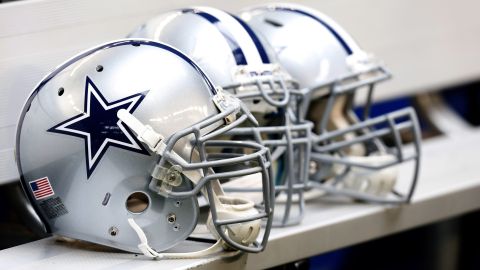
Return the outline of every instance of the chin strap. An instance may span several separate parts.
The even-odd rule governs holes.
[[[140,226],[135,222],[133,218],[129,218],[128,222],[131,227],[136,233],[139,238],[140,242],[138,246],[139,250],[147,257],[158,259],[193,259],[202,258],[213,255],[218,255],[224,257],[231,257],[237,255],[240,251],[232,251],[232,249],[219,235],[216,229],[210,213],[207,222],[207,227],[212,234],[218,239],[216,243],[206,249],[194,252],[182,253],[158,253],[149,246],[147,236]],[[226,220],[236,218],[241,218],[259,213],[254,207],[253,202],[242,198],[223,196],[219,196],[215,198],[217,211],[216,212],[219,220]],[[241,245],[248,246],[255,241],[260,231],[261,225],[261,221],[257,219],[256,220],[240,223],[225,225],[225,234],[235,242]],[[229,250],[231,252],[224,253],[225,250]]]
[[[335,102],[332,109],[330,119],[331,124],[335,130],[339,130],[348,128],[352,124],[346,116],[345,113],[345,109],[347,105],[348,100],[348,96],[339,96]],[[356,143],[349,146],[347,150],[349,155],[356,156],[363,156],[366,152],[364,145],[360,143]],[[343,135],[343,139],[346,141],[354,140],[356,136],[355,132],[348,132]]]
[[[138,247],[143,254],[148,257],[156,259],[195,259],[202,258],[213,255],[217,254],[223,257],[229,257],[237,255],[239,251],[224,253],[221,252],[224,250],[223,245],[223,241],[219,239],[216,243],[209,247],[200,251],[184,253],[159,253],[154,250],[149,246],[147,237],[144,232],[132,218],[128,218],[128,222],[131,227],[137,234],[140,240]]]
[[[398,173],[398,169],[397,166],[391,166],[386,168],[378,170],[374,170],[358,167],[352,167],[350,171],[344,176],[343,185],[344,188],[378,196],[387,196],[394,189]],[[371,166],[377,166],[395,161],[395,156],[388,154],[382,154],[380,155],[373,155],[364,157],[356,156],[344,157],[349,161],[363,164]],[[341,165],[333,170],[344,170],[339,168],[345,166]]]
[[[254,202],[248,199],[241,197],[235,197],[222,195],[213,197],[215,201],[217,220],[227,220],[240,219],[258,214],[258,211],[254,207]],[[248,246],[255,242],[260,232],[261,222],[258,218],[254,220],[240,223],[234,223],[223,226],[225,234],[234,242],[243,246]],[[221,239],[214,224],[211,213],[210,213],[207,220],[207,227],[212,234],[218,239]],[[225,248],[229,249],[229,245],[225,243]]]

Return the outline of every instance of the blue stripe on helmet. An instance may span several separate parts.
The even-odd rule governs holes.
[[[321,24],[325,27],[326,27],[328,31],[332,33],[339,42],[346,52],[349,55],[353,54],[353,52],[349,45],[347,43],[331,26],[316,16],[302,10],[300,10],[288,7],[274,7],[275,10],[277,10],[293,12],[301,14],[313,19]]]
[[[234,18],[235,18],[246,31],[247,32],[254,43],[256,48],[259,53],[263,63],[266,64],[270,63],[270,61],[265,49],[257,36],[253,31],[244,21],[240,19],[236,16],[232,14],[229,14]]]
[[[182,12],[185,13],[193,13],[207,20],[215,26],[222,35],[223,35],[229,46],[235,59],[237,65],[247,65],[247,61],[243,51],[228,29],[222,23],[219,19],[212,15],[203,11],[192,9],[183,9]]]
[[[105,49],[122,46],[131,45],[135,46],[146,45],[160,48],[171,52],[179,57],[185,61],[189,64],[202,76],[210,91],[214,96],[217,92],[214,85],[200,67],[187,56],[181,52],[174,48],[166,44],[154,41],[148,40],[126,39],[123,40],[115,41],[99,46],[95,47],[76,56],[70,59],[69,61],[58,67],[45,78],[42,81],[36,88],[33,92],[32,96],[45,85],[49,81],[56,75],[72,64],[98,51]]]

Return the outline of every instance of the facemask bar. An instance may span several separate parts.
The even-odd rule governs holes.
[[[286,75],[280,71],[279,67],[275,67],[271,70],[261,72],[253,71],[248,71],[245,67],[241,67],[235,76],[236,83],[228,85],[222,86],[224,90],[242,100],[253,98],[262,98],[271,106],[279,108],[284,108],[288,106],[291,98],[291,94],[302,95],[301,91],[297,90],[299,86],[297,82],[291,79]]]
[[[406,108],[392,113],[369,119],[353,125],[348,128],[325,133],[319,136],[314,139],[313,148],[311,159],[320,164],[326,164],[330,165],[341,164],[345,166],[345,173],[353,167],[358,167],[368,170],[377,171],[406,162],[410,161],[414,162],[414,166],[412,180],[407,194],[401,194],[396,191],[392,191],[396,199],[389,199],[343,189],[338,189],[334,186],[341,183],[341,174],[332,184],[322,183],[327,179],[314,179],[309,185],[334,193],[341,193],[358,199],[363,200],[381,203],[400,203],[409,202],[413,194],[416,184],[418,176],[420,161],[420,130],[416,114],[412,108]],[[344,157],[342,158],[341,150],[345,149],[355,144],[368,142],[385,136],[388,135],[393,135],[394,141],[394,146],[391,152],[395,159],[374,164],[370,164],[363,162],[357,162]],[[413,153],[407,155],[400,134],[403,131],[409,131],[413,136]],[[368,129],[371,131],[347,141],[339,141],[345,134],[363,129]],[[387,127],[374,130],[373,126],[387,123]],[[408,119],[400,123],[395,122],[399,119]]]
[[[236,128],[228,132],[228,135],[247,136],[254,139],[270,149],[273,154],[273,159],[278,166],[283,165],[284,169],[278,168],[275,174],[276,178],[282,177],[282,173],[285,173],[283,182],[275,182],[276,197],[286,194],[285,204],[280,219],[274,221],[274,226],[285,226],[297,224],[302,220],[304,209],[303,191],[308,177],[308,167],[310,160],[310,147],[309,137],[313,124],[302,119],[300,111],[301,105],[308,90],[299,88],[299,84],[282,71],[279,66],[273,65],[272,71],[262,72],[249,72],[246,67],[241,67],[237,73],[235,79],[238,83],[222,87],[227,91],[244,102],[251,102],[255,104],[272,106],[284,119],[284,123],[276,126],[266,126],[251,128]],[[229,186],[228,191],[245,192],[259,192],[258,188],[242,188]],[[298,205],[298,214],[293,218],[291,212],[293,204]],[[260,109],[262,113],[269,113],[266,107]],[[268,138],[269,136],[278,138]]]
[[[335,174],[333,181],[328,181],[327,177],[332,177],[332,173],[321,169],[310,177],[315,181],[310,182],[310,186],[321,189],[334,194],[341,194],[362,200],[381,203],[404,203],[410,201],[414,191],[418,177],[420,154],[420,129],[415,112],[412,108],[408,108],[400,110],[374,118],[369,117],[372,95],[376,83],[386,80],[392,76],[383,66],[377,66],[366,70],[343,77],[338,80],[317,86],[311,89],[311,97],[322,97],[326,99],[326,107],[317,128],[319,135],[314,137],[311,159],[322,167],[332,168],[338,163],[346,167],[342,174]],[[342,183],[343,179],[351,169],[355,167],[373,171],[385,169],[411,160],[414,164],[412,180],[408,190],[405,194],[392,190],[394,198],[390,198],[367,194],[359,191],[346,189],[337,187]],[[333,107],[338,97],[350,95],[351,101],[356,90],[361,87],[368,87],[367,97],[363,119],[347,127],[332,131],[327,130],[328,121],[330,120]],[[355,161],[355,158],[349,159],[345,151],[354,144],[367,144],[371,143],[381,153],[391,154],[395,159],[372,163]],[[406,155],[400,132],[410,131],[413,142],[413,154]],[[387,149],[382,140],[384,136],[392,136],[394,141],[393,149]],[[345,134],[357,134],[354,138],[345,139]],[[354,113],[349,110],[344,113]],[[376,130],[375,126],[382,126]],[[398,120],[406,120],[401,122]]]
[[[274,174],[275,179],[275,191],[277,198],[282,194],[286,195],[283,212],[280,216],[280,220],[274,220],[273,226],[287,226],[297,224],[302,220],[304,213],[304,206],[303,193],[308,183],[308,171],[310,160],[311,138],[311,130],[314,124],[310,122],[305,122],[302,124],[288,124],[284,126],[260,127],[251,128],[241,127],[230,130],[226,135],[237,136],[247,136],[259,142],[264,146],[269,148],[272,153],[272,162],[280,162],[285,161],[284,168],[277,169]],[[254,187],[229,187],[224,190],[236,192],[258,192],[262,190]],[[291,210],[295,204],[298,208],[298,215],[291,217]],[[274,139],[268,139],[273,136],[277,138]],[[278,204],[276,210],[279,211]],[[281,174],[286,173],[286,175]]]
[[[321,132],[327,131],[327,127],[335,101],[337,100],[338,96],[342,95],[353,94],[355,90],[365,86],[368,87],[367,98],[365,104],[365,108],[363,116],[363,120],[369,118],[370,110],[372,103],[373,92],[376,84],[391,78],[391,74],[384,66],[376,66],[361,72],[357,72],[340,78],[336,80],[318,85],[314,87],[310,88],[310,99],[312,100],[321,97],[327,97],[327,105],[324,113],[321,119],[318,130]],[[310,102],[303,103],[307,106]]]
[[[219,114],[211,117],[191,127],[176,133],[166,140],[166,145],[157,166],[164,167],[179,165],[182,169],[184,175],[198,174],[199,179],[194,181],[196,184],[192,190],[179,192],[174,190],[163,189],[162,196],[178,199],[195,196],[202,190],[206,190],[206,194],[210,204],[213,224],[218,234],[229,247],[248,252],[260,252],[265,248],[272,225],[273,201],[273,186],[271,178],[272,173],[271,169],[270,156],[268,149],[254,142],[214,140],[214,138],[243,123],[249,116],[244,113],[239,118],[227,125],[207,134],[202,134],[202,130],[232,114],[235,110],[226,110]],[[218,180],[234,178],[256,173],[261,173],[261,178],[264,204],[262,209],[257,208],[257,214],[231,219],[222,219],[217,215],[220,207],[218,197],[224,194],[218,184]],[[235,224],[239,224],[262,219],[266,219],[264,234],[260,242],[255,241],[249,246],[242,245],[236,242],[225,232],[223,227]],[[227,147],[251,149],[253,153],[216,160],[208,159],[207,147]],[[199,161],[187,161],[176,154],[173,149],[176,143],[185,138],[191,139],[199,156]],[[249,168],[219,173],[214,173],[213,168],[246,163],[257,164]]]

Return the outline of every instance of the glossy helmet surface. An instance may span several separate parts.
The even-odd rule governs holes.
[[[240,101],[216,88],[199,67],[188,57],[168,45],[139,39],[127,39],[107,43],[88,50],[63,63],[41,81],[26,102],[17,128],[16,156],[22,184],[29,199],[48,231],[55,234],[105,245],[132,252],[142,252],[151,257],[159,257],[158,252],[174,246],[188,237],[196,227],[199,216],[198,194],[203,193],[210,206],[209,230],[223,246],[257,253],[265,247],[272,221],[272,201],[273,185],[270,181],[270,155],[267,148],[253,142],[227,141],[216,138],[236,126],[255,120]],[[259,174],[265,205],[255,208],[253,202],[243,198],[226,196],[219,181],[251,174]],[[231,149],[247,149],[248,154],[213,157],[206,155],[210,148]],[[257,243],[262,219],[267,220],[263,237]],[[225,168],[221,173],[215,173],[214,168]]]
[[[315,10],[301,5],[273,3],[248,8],[240,15],[254,30],[262,34],[272,46],[281,65],[304,87],[309,89],[310,101],[304,109],[307,119],[315,122],[315,134],[313,138],[311,180],[310,185],[335,194],[341,194],[368,201],[394,203],[408,202],[413,194],[419,170],[420,144],[420,130],[415,112],[411,107],[376,117],[369,117],[373,88],[378,83],[391,77],[388,71],[371,56],[362,50],[348,33],[333,20],[325,15]],[[367,100],[364,106],[364,114],[362,118],[357,117],[354,111],[354,96],[361,89],[367,89]],[[407,176],[405,181],[399,181],[397,166],[408,161],[413,173]],[[413,141],[413,147],[406,147],[400,133],[408,133]],[[390,148],[385,143],[387,137],[392,141]]]
[[[133,32],[129,36],[153,39],[170,44],[188,55],[204,70],[214,83],[243,101],[260,123],[260,127],[250,128],[241,127],[230,131],[229,135],[243,138],[258,139],[271,150],[275,168],[274,172],[277,198],[286,202],[282,206],[276,205],[274,225],[282,226],[299,223],[303,215],[303,191],[307,182],[310,145],[310,134],[313,124],[302,120],[299,114],[299,110],[304,94],[298,87],[297,83],[278,65],[274,53],[267,43],[244,22],[236,16],[217,9],[206,7],[195,7],[164,13],[150,20]],[[231,185],[231,189],[243,192],[255,191],[256,184],[243,180]]]

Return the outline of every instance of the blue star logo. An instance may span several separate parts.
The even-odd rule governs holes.
[[[84,108],[83,112],[47,130],[49,132],[58,133],[78,137],[84,139],[85,147],[87,178],[91,175],[109,147],[115,147],[147,155],[150,155],[133,133],[123,123],[117,116],[118,110],[124,109],[132,114],[144,98],[147,92],[135,94],[109,103],[88,76],[86,79]]]

